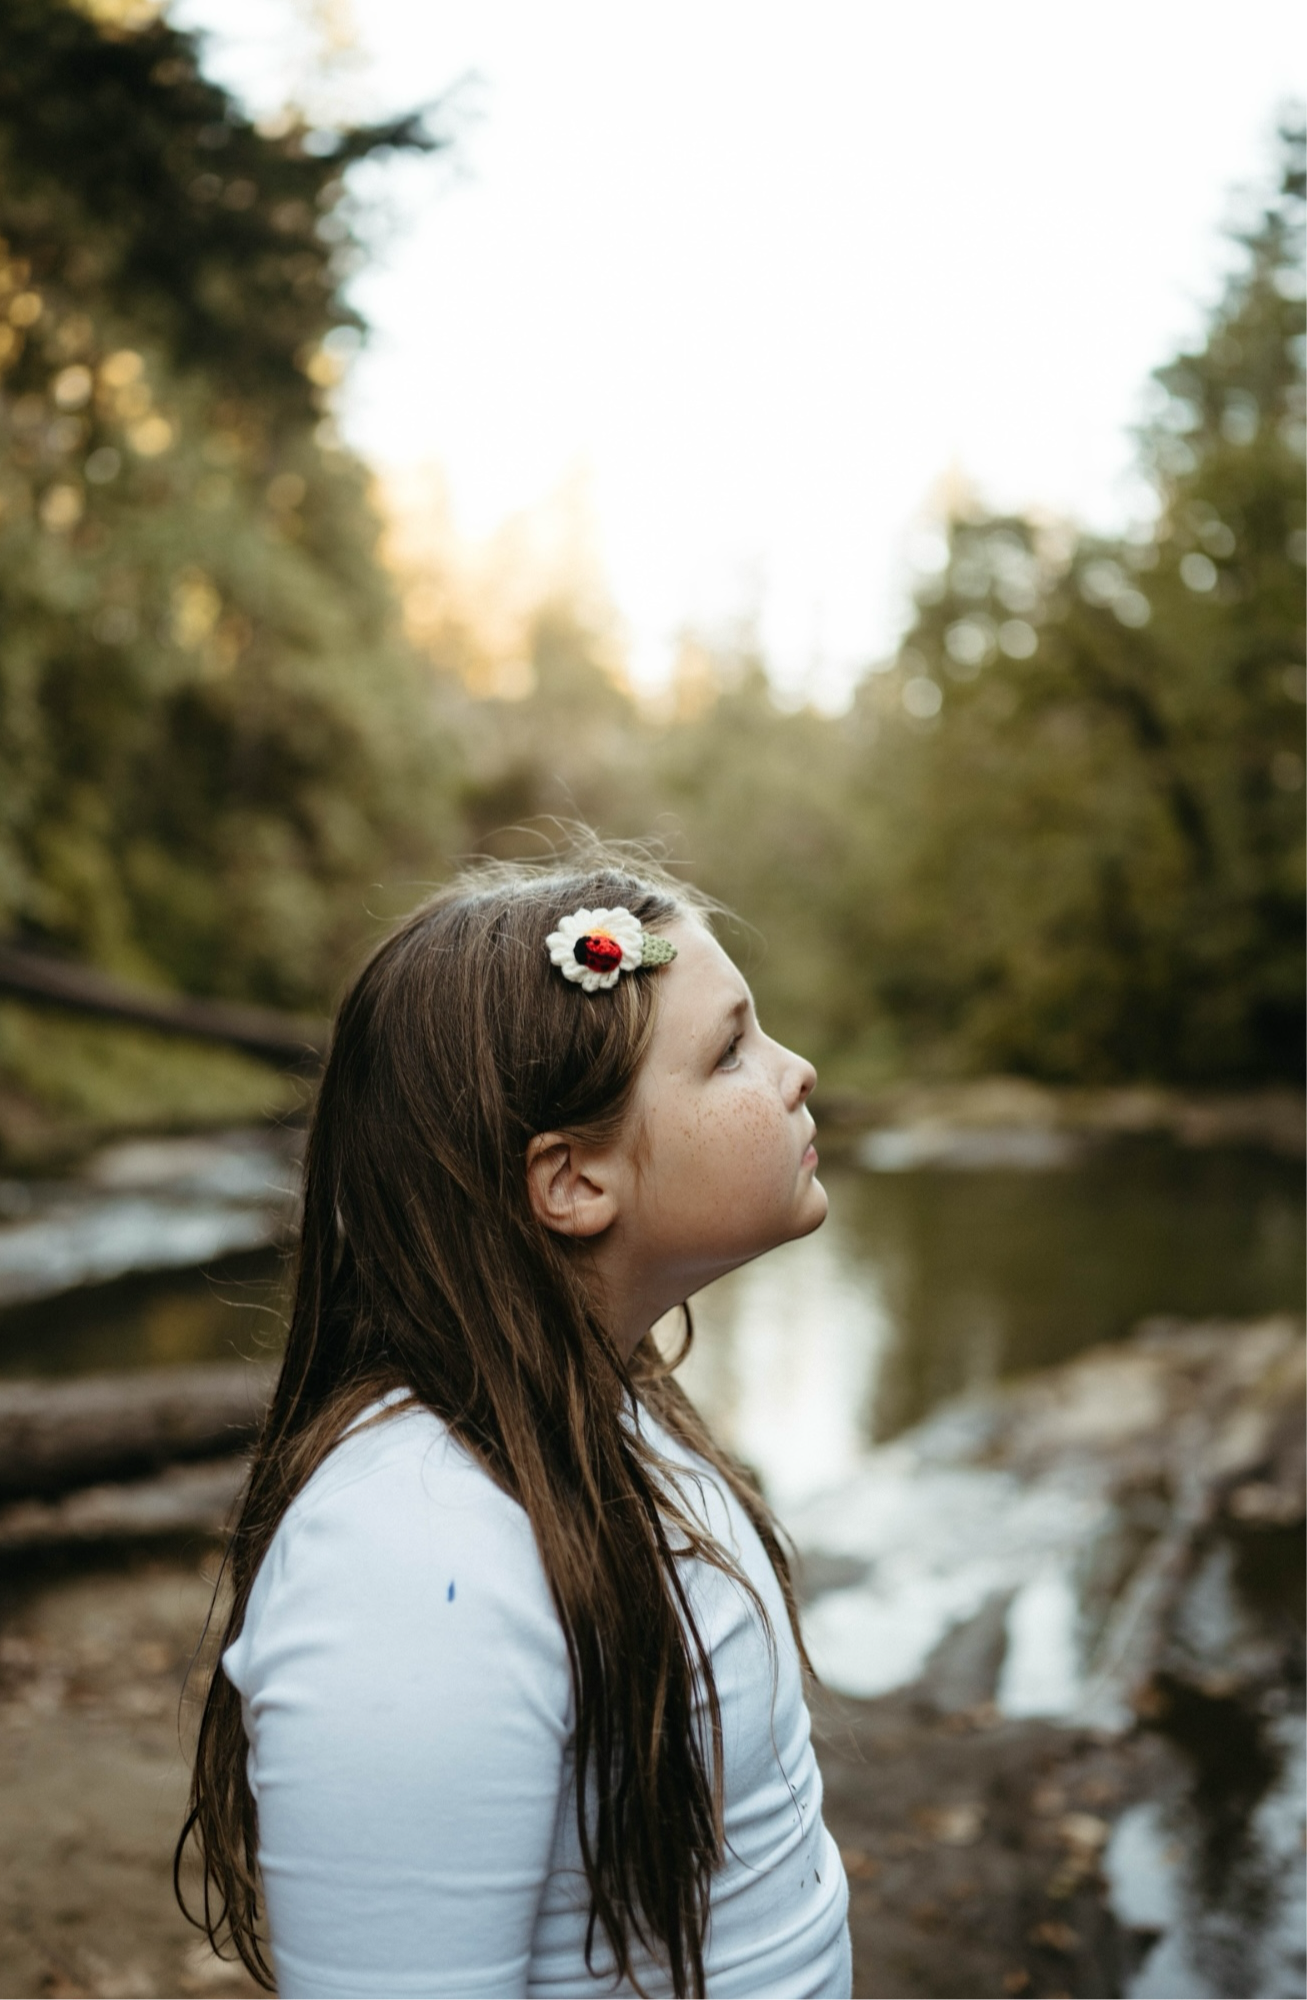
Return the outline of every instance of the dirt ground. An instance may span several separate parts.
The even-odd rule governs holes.
[[[0,1992],[7,1996],[129,1996],[253,1994],[259,1989],[215,1959],[205,1940],[182,1919],[171,1894],[171,1852],[180,1824],[188,1777],[179,1739],[181,1686],[210,1598],[203,1571],[214,1559],[193,1553],[88,1563],[37,1581],[13,1570],[4,1578],[4,1612],[0,1632],[0,1767],[4,1772],[4,1809],[0,1817]]]
[[[910,1692],[865,1702],[820,1697],[814,1705],[815,1737],[825,1782],[825,1817],[842,1850],[850,1885],[855,1994],[871,2000],[941,1995],[941,2000],[982,2000],[982,1996],[1116,1996],[1155,1935],[1124,1931],[1108,1909],[1100,1864],[1114,1818],[1136,1799],[1168,1791],[1177,1776],[1166,1744],[1150,1735],[1111,1738],[1036,1722],[1003,1721],[988,1707],[943,1717]]]
[[[7,1574],[0,1639],[0,1767],[5,1772],[0,1834],[0,1994],[7,1996],[223,1996],[258,1991],[242,1974],[217,1960],[173,1904],[169,1864],[186,1786],[179,1709],[181,1685],[207,1606],[213,1557],[194,1550],[79,1562],[62,1573]],[[940,1718],[907,1696],[871,1702],[819,1700],[815,1722],[827,1789],[827,1821],[844,1851],[852,1892],[856,1993],[864,1996],[1109,1995],[1119,1992],[1131,1944],[1105,1909],[1097,1865],[1111,1818],[1150,1782],[1151,1739],[1105,1742],[1043,1725],[1002,1723],[986,1710]]]

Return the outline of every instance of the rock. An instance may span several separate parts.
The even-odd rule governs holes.
[[[942,1713],[965,1713],[993,1700],[1008,1645],[1007,1617],[1013,1593],[995,1592],[973,1617],[952,1628],[930,1654],[918,1683],[921,1692]]]
[[[1214,1536],[1281,1536],[1304,1519],[1303,1400],[1307,1357],[1301,1319],[1282,1314],[1255,1323],[1150,1321],[1128,1342],[1093,1350],[1057,1369],[962,1400],[868,1457],[852,1478],[793,1511],[788,1523],[810,1575],[823,1577],[805,1618],[811,1655],[824,1679],[847,1694],[873,1697],[907,1685],[945,1714],[994,1700],[1005,1715],[1055,1715],[1118,1731],[1155,1702],[1154,1677],[1185,1673],[1194,1644],[1176,1638]],[[1201,1687],[1217,1672],[1255,1701],[1290,1668],[1291,1641],[1274,1635],[1259,1612],[1260,1639],[1191,1667]]]

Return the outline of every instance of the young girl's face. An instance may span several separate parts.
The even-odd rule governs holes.
[[[716,941],[698,923],[684,918],[669,926],[666,935],[677,947],[677,959],[653,975],[660,983],[653,1035],[637,1084],[627,1140],[631,1173],[623,1199],[622,1232],[640,1257],[667,1274],[674,1299],[682,1299],[723,1272],[820,1225],[827,1213],[827,1196],[816,1176],[815,1125],[806,1103],[817,1079],[812,1065],[762,1032],[747,984]]]

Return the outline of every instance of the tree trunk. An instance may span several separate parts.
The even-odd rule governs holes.
[[[81,1376],[65,1380],[0,1382],[0,1499],[45,1498],[102,1481],[142,1478],[178,1460],[210,1458],[242,1450],[258,1432],[277,1371],[271,1365],[242,1364],[187,1366]]]
[[[220,1536],[227,1525],[246,1475],[246,1462],[239,1456],[174,1466],[147,1480],[92,1486],[52,1500],[28,1499],[0,1506],[0,1554],[56,1545],[73,1545],[177,1535]]]
[[[43,1004],[124,1021],[165,1033],[233,1046],[291,1068],[315,1068],[320,1064],[330,1036],[326,1022],[280,1014],[270,1009],[150,991],[129,986],[97,970],[0,943],[0,989]]]

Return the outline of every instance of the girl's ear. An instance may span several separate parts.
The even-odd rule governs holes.
[[[555,1132],[535,1136],[528,1145],[526,1169],[529,1200],[536,1220],[556,1234],[580,1239],[593,1238],[607,1229],[616,1218],[617,1206],[611,1179],[601,1156],[584,1150],[577,1141]]]

